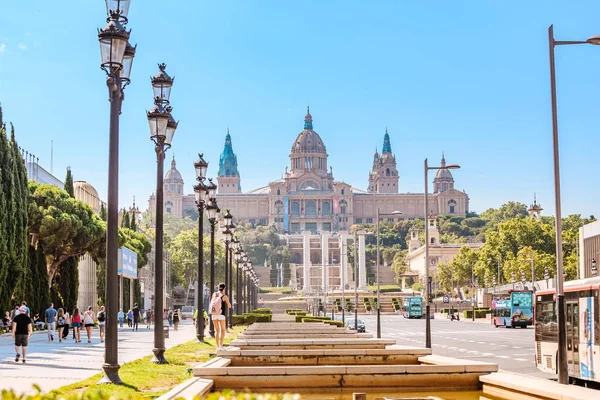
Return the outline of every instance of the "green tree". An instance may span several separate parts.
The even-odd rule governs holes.
[[[129,214],[124,208],[122,214],[121,228],[130,228],[130,219]]]
[[[282,250],[282,272],[283,286],[289,286],[290,278],[291,280],[290,259],[290,252],[288,247],[284,247]]]
[[[33,243],[42,242],[45,253],[48,270],[48,281],[51,282],[59,267],[66,259],[89,253],[96,259],[105,251],[105,225],[89,206],[70,197],[65,191],[50,185],[40,184],[30,181],[29,186],[30,197],[28,229],[33,238]]]
[[[132,211],[130,219],[130,229],[134,231],[136,231],[138,230],[136,214],[135,211]]]
[[[103,203],[101,203],[100,211],[99,215],[102,221],[106,222],[107,220],[107,210]]]
[[[491,208],[483,212],[480,216],[481,218],[489,221],[493,224],[497,224],[503,221],[515,218],[524,218],[528,216],[527,207],[525,204],[511,201],[502,205],[499,209],[495,209]]]
[[[400,250],[395,253],[391,266],[396,275],[396,281],[400,281],[400,276],[408,271],[408,265],[406,261],[407,253],[408,255],[408,250]]]

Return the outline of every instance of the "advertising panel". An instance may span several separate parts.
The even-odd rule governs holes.
[[[120,247],[118,253],[118,274],[126,278],[133,279],[137,279],[137,254],[131,250],[124,247]]]

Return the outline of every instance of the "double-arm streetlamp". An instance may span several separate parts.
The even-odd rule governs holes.
[[[230,245],[233,241],[233,235],[235,231],[235,226],[232,222],[233,217],[228,209],[223,217],[224,223],[223,229],[225,248],[225,274],[226,294],[232,302],[231,277],[233,273],[232,262],[229,256],[230,254]],[[229,328],[233,327],[232,326],[232,310],[226,310],[226,323]]]
[[[376,241],[377,239],[376,248],[376,266],[377,306],[377,338],[381,338],[381,326],[380,311],[381,307],[380,298],[380,280],[379,276],[380,254],[380,217],[389,216],[400,215],[403,213],[399,211],[394,211],[390,213],[381,214],[379,208],[377,208],[376,217]],[[358,330],[358,326],[356,324],[355,328]]]
[[[204,210],[208,200],[208,192],[207,187],[204,183],[208,164],[203,158],[203,154],[199,154],[199,158],[194,164],[196,175],[197,183],[194,187],[195,197],[197,207],[199,215],[198,224],[199,235],[198,236],[198,255],[197,276],[198,286],[196,294],[196,303],[198,315],[196,319],[196,336],[199,342],[204,342],[204,318],[203,299],[204,269],[203,246],[203,220]]]
[[[424,161],[424,207],[425,229],[425,284],[426,300],[425,298],[426,306],[426,320],[425,324],[426,328],[426,348],[431,348],[431,329],[430,314],[431,292],[431,279],[429,275],[430,262],[429,261],[429,224],[428,217],[430,213],[428,205],[428,171],[432,170],[449,169],[457,169],[461,167],[456,164],[445,165],[445,161],[440,167],[432,167],[428,165],[428,161],[427,157]]]
[[[563,269],[562,236],[561,203],[558,128],[557,105],[555,65],[555,47],[561,45],[591,44],[596,45],[600,45],[600,35],[593,36],[584,41],[555,41],[553,33],[553,24],[548,29],[551,97],[553,154],[554,168],[555,206],[556,257],[557,268],[556,279],[557,286],[556,291],[556,300],[558,331],[558,358],[557,363],[558,381],[562,384],[568,384],[568,371],[566,345],[566,315],[565,310],[563,281],[564,283]]]
[[[217,218],[220,211],[216,199],[216,195],[217,185],[209,178],[207,187],[209,202],[205,206],[208,216],[211,228],[210,247],[211,245],[210,254],[210,296],[215,289],[216,282],[215,281],[215,227],[218,222]],[[215,337],[215,333],[214,324],[211,317],[209,320],[209,333],[211,337]]]
[[[165,153],[170,147],[178,124],[171,116],[170,95],[174,80],[166,72],[166,64],[159,64],[159,72],[151,80],[154,96],[154,107],[147,114],[150,131],[150,138],[154,142],[157,160],[156,219],[155,252],[155,271],[154,334],[153,363],[162,364],[168,363],[164,356],[165,349],[163,324],[164,296],[163,239],[163,215],[164,197],[163,182]]]
[[[119,119],[124,93],[124,89],[130,82],[130,75],[136,47],[129,45],[130,32],[125,27],[128,21],[129,0],[106,0],[107,18],[107,25],[98,31],[101,53],[101,68],[107,73],[106,83],[109,91],[110,113],[108,183],[107,211],[106,248],[106,297],[105,301],[106,311],[106,339],[103,369],[104,374],[99,383],[122,383],[118,372],[120,367],[118,361],[118,330],[116,317],[118,309],[118,185],[119,159]]]

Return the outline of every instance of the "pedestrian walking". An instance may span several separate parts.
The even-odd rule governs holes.
[[[70,326],[72,330],[72,320],[70,315],[67,310],[64,313],[65,325],[62,336],[62,339],[66,339],[68,337]]]
[[[48,330],[48,340],[49,342],[54,340],[54,337],[56,325],[56,320],[57,312],[54,308],[54,304],[52,303],[51,302],[48,308],[45,312],[45,320],[46,326]]]
[[[68,325],[65,316],[63,308],[59,308],[57,312],[57,329],[58,333],[59,343],[62,342],[64,328]]]
[[[209,308],[215,329],[215,338],[217,349],[223,349],[223,344],[226,332],[226,308],[231,308],[231,305],[227,296],[225,293],[225,289],[226,285],[224,283],[220,283],[218,287],[219,288],[218,292],[213,293]]]
[[[133,317],[133,325],[132,330],[133,330],[137,331],[138,329],[139,320],[141,313],[141,312],[136,302],[132,311]]]
[[[105,308],[104,306],[101,306],[97,316],[99,330],[100,340],[102,344],[104,342],[105,330],[106,315]]]
[[[152,321],[152,310],[147,310],[145,313],[145,317],[147,328],[148,329],[152,328],[151,327]]]
[[[26,314],[31,318],[31,313],[30,309],[27,305],[27,302],[26,301],[22,301],[21,306],[25,306],[26,310]]]
[[[133,318],[133,314],[131,309],[130,309],[127,314],[128,327],[131,328],[132,328]]]
[[[80,343],[81,342],[80,338],[81,322],[81,315],[79,310],[77,306],[73,311],[72,315],[73,335],[74,338],[76,343]]]
[[[178,326],[180,321],[180,316],[179,311],[180,310],[176,309],[173,315],[173,319],[174,329],[176,331],[178,330]]]
[[[168,322],[171,327],[173,323],[173,312],[171,308],[169,308],[167,315]]]
[[[84,324],[87,334],[88,339],[88,343],[91,343],[92,329],[94,326],[94,314],[92,310],[92,306],[89,306],[87,311],[84,314]]]
[[[122,309],[120,309],[118,313],[118,317],[119,325],[122,329],[124,322],[124,313]]]
[[[28,344],[28,338],[32,336],[33,331],[31,318],[26,314],[26,307],[21,306],[19,314],[13,319],[12,328],[12,336],[14,340],[16,353],[15,362],[18,362],[21,357],[20,350],[22,348],[22,363],[26,363],[26,352]]]

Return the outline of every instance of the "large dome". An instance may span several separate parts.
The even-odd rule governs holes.
[[[309,109],[308,110],[305,119],[304,129],[297,137],[291,149],[292,154],[305,153],[315,153],[326,154],[326,148],[318,133],[313,130],[312,119]]]
[[[442,152],[441,167],[441,168],[437,170],[434,180],[435,181],[454,181],[453,178],[452,174],[449,169],[445,168],[446,166],[446,161],[443,153]]]
[[[174,157],[171,163],[171,169],[166,173],[165,178],[165,182],[174,183],[183,183],[183,180],[181,175],[179,171],[177,170],[176,165],[176,164]]]

